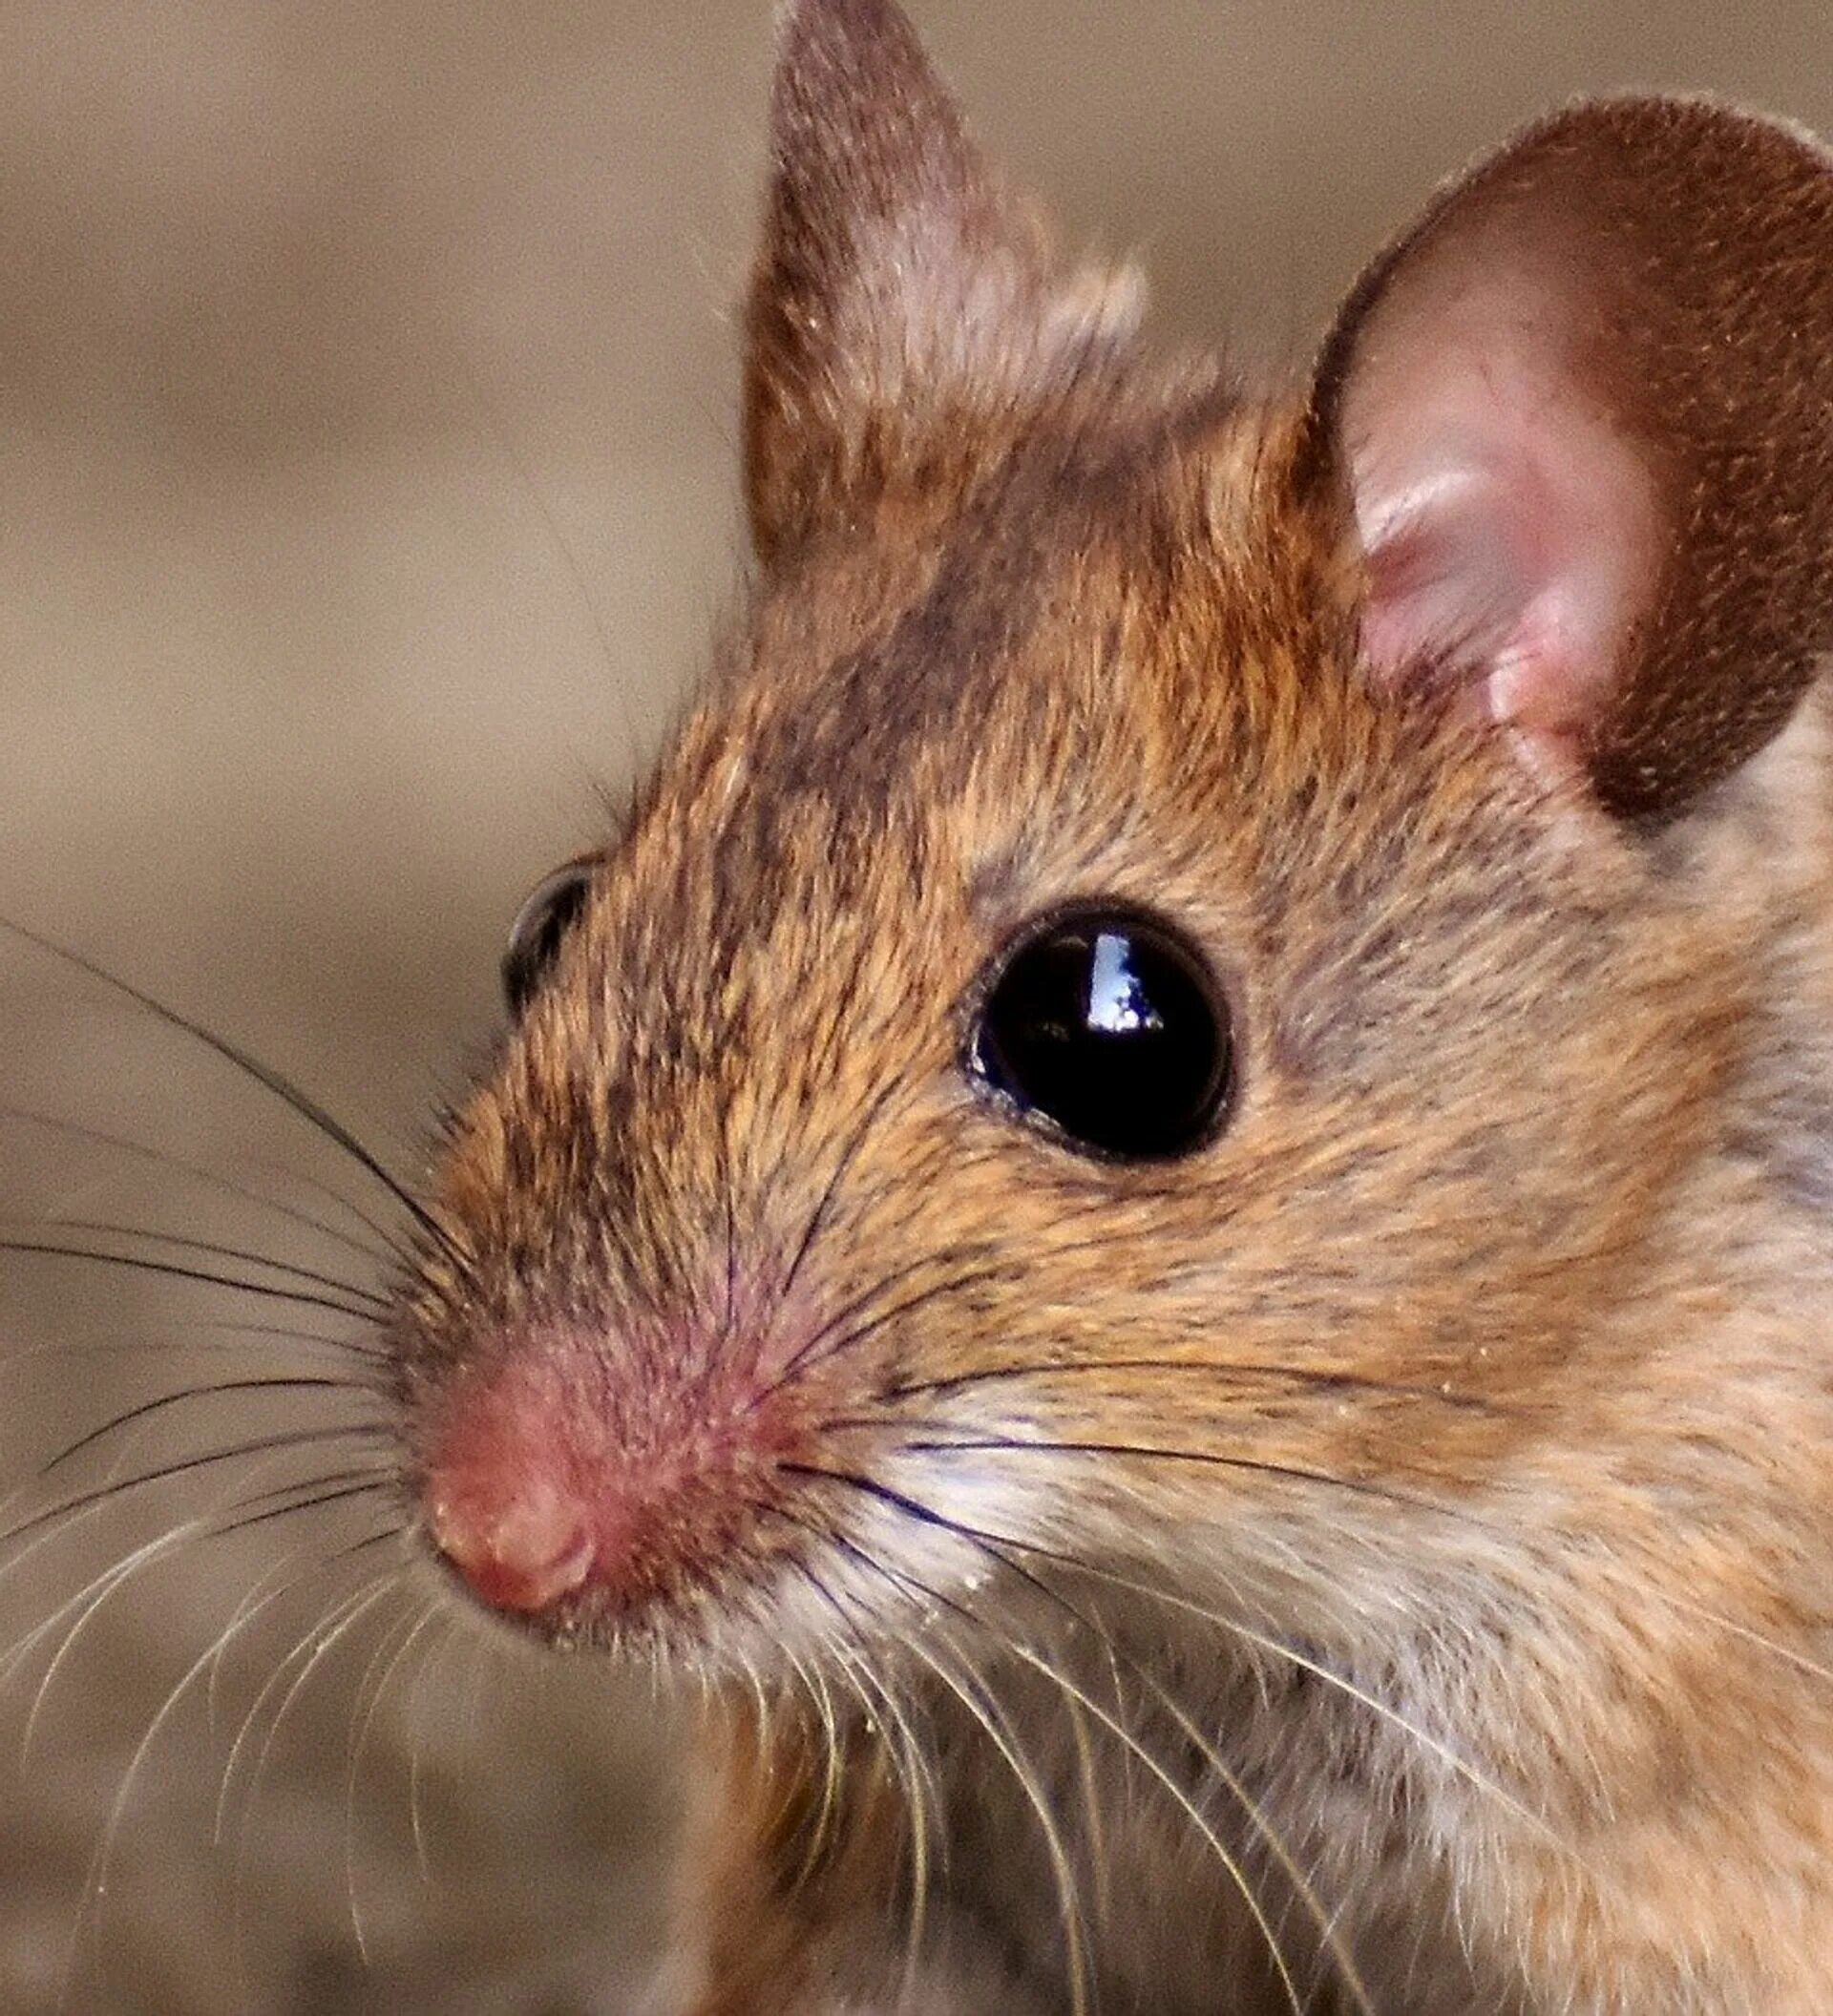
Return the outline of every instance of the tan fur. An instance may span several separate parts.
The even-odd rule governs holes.
[[[1378,691],[1358,667],[1358,562],[1319,441],[1367,303],[1358,302],[1315,399],[1243,401],[1220,371],[1143,364],[1096,293],[1064,325],[1031,228],[991,192],[898,17],[876,0],[808,0],[789,24],[773,222],[753,313],[751,504],[767,566],[723,672],[614,848],[548,984],[451,1128],[436,1202],[457,1253],[430,1255],[402,1317],[402,1376],[416,1460],[516,1354],[544,1354],[600,1396],[617,1452],[696,1447],[646,1533],[641,1615],[579,1612],[558,1628],[714,1676],[741,1707],[759,1674],[770,1720],[719,1715],[681,1926],[706,1964],[696,2016],[1280,2009],[1804,2012],[1833,2007],[1833,1400],[1824,1362],[1833,1272],[1833,764],[1820,698],[1734,775],[1687,730],[1603,738],[1607,750],[1675,748],[1655,832],[1536,781],[1506,736],[1438,690]],[[1177,918],[1223,970],[1243,1059],[1238,1106],[1212,1147],[1137,1167],[1087,1161],[978,1099],[959,1066],[980,975],[1025,919],[1091,893]],[[823,203],[867,159],[874,228],[975,268],[992,244],[997,319],[938,348],[931,308],[874,307],[867,355],[847,331],[858,286],[932,278],[923,262],[874,265]],[[1715,609],[1750,606],[1750,574],[1800,526],[1737,549],[1714,516]],[[1824,642],[1805,590],[1791,602],[1790,666]],[[856,130],[859,74],[884,79],[892,113]],[[1743,755],[1780,721],[1770,662]],[[1086,1921],[1080,1980],[1060,1911],[1068,1890]]]

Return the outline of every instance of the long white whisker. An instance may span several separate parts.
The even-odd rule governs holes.
[[[400,1623],[388,1628],[352,1703],[353,1724],[347,1772],[345,1810],[345,1875],[350,1920],[358,1952],[366,1966],[369,1964],[369,1944],[358,1900],[356,1876],[356,1799],[362,1762],[378,1709],[390,1679],[425,1628],[438,1612],[437,1601],[426,1602],[416,1619],[410,1610],[404,1633]],[[362,1697],[377,1662],[385,1653],[389,1655],[365,1707]]]
[[[1303,2016],[1303,2004],[1287,1964],[1277,1935],[1244,1869],[1188,1791],[1130,1731],[1046,1659],[1015,1640],[1001,1640],[1012,1654],[1053,1684],[1091,1716],[1133,1755],[1178,1805],[1219,1861],[1246,1905],[1266,1945],[1294,2016]],[[1361,2009],[1368,2013],[1369,2006],[1352,1970],[1348,1973]],[[1230,1774],[1221,1778],[1228,1790],[1246,1800]],[[1206,1757],[1212,1759],[1213,1752],[1204,1744]]]

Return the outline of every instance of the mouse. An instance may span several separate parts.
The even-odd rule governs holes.
[[[614,835],[537,888],[511,934],[502,1039],[441,1121],[382,1318],[401,1529],[456,1606],[538,1657],[600,1661],[699,1697],[670,1973],[684,2016],[1823,2011],[1833,1917],[1833,749],[1821,665],[1833,622],[1833,159],[1802,131],[1706,99],[1623,96],[1557,111],[1445,183],[1358,281],[1307,371],[1274,386],[1150,340],[1137,274],[1063,259],[1035,206],[985,158],[894,0],[792,0],[780,13],[764,226],[745,319],[743,471],[755,566],[700,697]]]

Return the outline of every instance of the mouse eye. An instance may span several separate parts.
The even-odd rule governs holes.
[[[513,922],[501,969],[502,987],[511,1012],[519,1016],[541,984],[565,936],[583,909],[590,891],[594,861],[589,858],[571,862],[544,878],[526,899]]]
[[[1093,909],[1057,914],[1007,953],[982,999],[968,1056],[969,1069],[1022,1115],[1041,1121],[1080,1147],[1100,1156],[1132,1160],[1164,1159],[1190,1150],[1208,1138],[1232,1088],[1233,1051],[1229,1012],[1221,990],[1196,950],[1164,925],[1131,912]]]

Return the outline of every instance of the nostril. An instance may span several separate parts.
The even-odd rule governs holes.
[[[436,1546],[482,1601],[498,1609],[526,1614],[540,1613],[585,1585],[594,1564],[596,1546],[582,1510],[548,1481],[528,1477],[501,1497],[493,1498],[448,1484],[430,1487],[427,1503],[429,1530]]]

